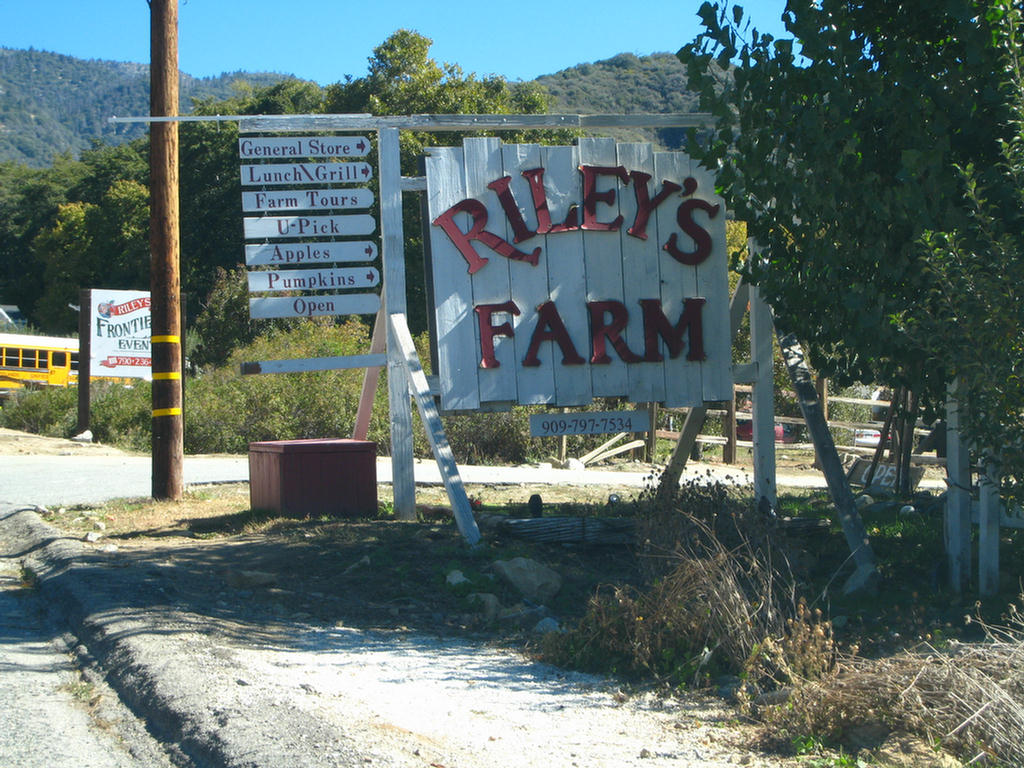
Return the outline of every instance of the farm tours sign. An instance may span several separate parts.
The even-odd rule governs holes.
[[[684,153],[655,152],[649,144],[617,144],[611,139],[580,139],[578,146],[503,145],[497,138],[467,139],[461,148],[431,148],[426,159],[431,278],[442,408],[467,411],[491,404],[587,405],[595,397],[624,396],[635,402],[659,402],[678,407],[729,399],[732,392],[724,206],[714,195],[713,178]]]
[[[151,301],[149,292],[121,290],[93,289],[90,293],[90,368],[92,376],[151,379]]]
[[[253,268],[248,274],[249,304],[251,318],[303,317],[375,313],[381,304],[374,289],[380,282],[379,270],[374,266],[316,269],[308,267],[346,263],[373,262],[379,253],[375,241],[347,239],[375,233],[377,220],[365,211],[375,203],[371,189],[352,185],[368,183],[373,177],[370,163],[341,159],[367,156],[371,143],[364,137],[312,136],[280,137],[244,137],[239,139],[242,211],[251,215],[243,218],[244,237],[251,242],[245,245],[246,265]]]

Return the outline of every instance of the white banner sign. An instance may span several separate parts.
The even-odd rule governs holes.
[[[151,321],[149,292],[121,290],[94,289],[90,292],[92,305],[87,310],[90,314],[90,368],[92,377],[110,377],[151,379]]]
[[[247,266],[289,266],[354,262],[366,262],[376,260],[378,253],[377,244],[371,241],[348,241],[342,242],[291,243],[281,244],[245,245],[245,257]]]
[[[715,196],[713,176],[682,152],[657,152],[648,144],[618,144],[612,139],[581,138],[576,146],[503,145],[497,138],[466,139],[461,147],[430,149],[426,162],[434,307],[438,342],[437,371],[444,409],[473,411],[486,402],[586,406],[596,397],[626,397],[635,402],[663,402],[669,406],[693,406],[732,397],[729,301],[724,204]]]
[[[372,167],[366,162],[327,162],[326,163],[266,164],[244,164],[240,166],[241,185],[246,186],[325,184],[365,183],[372,178]]]
[[[248,291],[255,292],[337,290],[351,288],[368,288],[376,286],[379,282],[379,271],[371,267],[356,268],[313,270],[308,269],[253,271],[248,273]]]
[[[248,217],[243,218],[244,237],[248,239],[331,237],[372,234],[376,228],[376,220],[368,214],[351,214],[334,216]]]
[[[374,199],[373,193],[369,189],[358,188],[353,189],[268,190],[247,192],[242,192],[242,208],[244,212],[318,210],[363,209],[370,207]]]
[[[364,137],[312,136],[290,136],[284,137],[239,138],[239,156],[243,159],[288,159],[338,157],[359,157],[367,155],[370,150],[370,142]]]
[[[250,317],[256,319],[346,315],[357,314],[375,314],[380,306],[380,297],[375,294],[349,294],[345,295],[314,295],[298,297],[249,298]]]

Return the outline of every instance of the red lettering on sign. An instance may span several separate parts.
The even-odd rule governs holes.
[[[606,340],[611,343],[621,359],[628,363],[640,362],[644,359],[630,350],[620,335],[628,323],[628,310],[621,302],[613,300],[588,302],[591,325],[592,353],[590,362],[594,364],[607,364],[611,362],[606,350]],[[611,314],[610,322],[604,322],[607,313]]]
[[[519,243],[538,234],[528,228],[522,215],[510,190],[511,177],[506,176],[487,185],[489,189],[494,190],[515,234],[513,242]]]
[[[514,334],[511,323],[507,321],[497,326],[492,325],[492,315],[496,312],[503,312],[518,316],[520,311],[517,305],[511,300],[501,304],[488,304],[478,305],[474,309],[477,314],[480,333],[481,360],[480,366],[487,369],[500,367],[500,363],[495,356],[494,349],[494,336],[499,335],[511,338]]]
[[[624,217],[620,214],[611,222],[598,222],[596,214],[596,207],[599,201],[614,206],[616,194],[615,189],[610,189],[600,193],[596,192],[596,181],[598,176],[605,175],[615,176],[621,180],[623,184],[628,184],[631,178],[623,166],[612,167],[592,166],[583,165],[579,169],[583,177],[583,221],[582,228],[586,230],[607,231],[617,231],[621,225]]]
[[[646,229],[651,213],[670,195],[682,189],[680,185],[666,180],[662,181],[662,189],[652,201],[649,196],[648,184],[652,175],[639,171],[631,171],[630,176],[633,180],[637,209],[633,223],[627,231],[628,234],[643,240],[647,239]],[[692,180],[695,188],[696,183],[691,177],[684,182],[688,186]],[[692,189],[685,194],[693,194]]]
[[[527,354],[523,361],[524,366],[534,367],[542,365],[537,355],[541,343],[547,341],[555,341],[559,346],[563,354],[562,365],[581,365],[586,362],[577,352],[556,307],[551,300],[538,306],[538,322],[531,338]]]
[[[647,362],[659,362],[664,360],[658,348],[658,337],[664,340],[668,348],[670,358],[675,359],[684,349],[683,333],[688,331],[689,350],[686,359],[690,361],[703,361],[706,357],[703,346],[702,317],[702,308],[705,303],[704,298],[689,298],[684,301],[684,307],[678,322],[673,326],[666,317],[658,299],[641,299],[640,303],[643,311],[643,322],[645,342],[645,352],[643,360]]]
[[[525,261],[533,266],[537,265],[541,248],[535,248],[530,255],[518,250],[501,238],[485,230],[488,214],[485,205],[474,199],[466,199],[454,205],[437,217],[432,223],[443,229],[469,264],[469,273],[473,274],[489,261],[485,258],[478,255],[471,242],[478,240],[500,255],[510,259]],[[455,221],[455,216],[463,211],[472,217],[472,226],[465,234],[461,231]]]
[[[688,252],[680,250],[677,245],[677,233],[672,233],[663,248],[675,259],[685,265],[695,266],[706,260],[711,253],[712,247],[712,239],[710,234],[702,227],[693,220],[693,212],[697,209],[707,212],[712,219],[717,216],[720,208],[717,204],[713,205],[704,200],[694,199],[685,201],[680,205],[677,211],[677,221],[682,231],[693,239],[695,244],[695,250]]]

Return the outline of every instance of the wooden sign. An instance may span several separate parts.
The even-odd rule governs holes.
[[[497,138],[465,139],[463,147],[430,149],[427,161],[430,255],[438,345],[437,371],[445,410],[473,410],[488,402],[585,406],[595,397],[625,396],[636,402],[658,401],[670,406],[692,406],[732,397],[724,204],[714,194],[713,177],[683,153],[655,152],[649,144],[617,144],[612,139],[581,139],[578,146],[503,145]]]
[[[244,164],[240,166],[241,185],[249,186],[364,183],[372,179],[372,167],[366,162],[325,162],[315,163],[279,164],[275,163],[257,164]]]
[[[310,136],[289,136],[287,137],[259,137],[253,138],[243,137],[239,139],[239,156],[243,159],[286,159],[344,157],[359,157],[367,155],[370,150],[370,142],[364,137]]]
[[[354,189],[323,189],[242,191],[242,208],[244,212],[320,210],[363,209],[368,208],[373,204],[374,196],[370,190],[362,188]]]
[[[339,290],[349,288],[369,288],[378,285],[380,276],[378,270],[371,267],[361,268],[272,270],[248,272],[248,291],[254,292]]]
[[[353,235],[364,235],[373,233],[376,228],[376,220],[368,214],[350,214],[329,216],[251,217],[244,217],[243,221],[244,235],[245,239],[306,238],[326,238]]]
[[[379,252],[376,243],[369,241],[347,241],[341,242],[288,243],[276,244],[246,244],[245,249],[245,258],[247,266],[293,266],[336,263],[375,261]]]
[[[283,297],[249,298],[250,317],[256,319],[349,315],[354,314],[375,314],[380,306],[380,297],[375,294],[347,294],[343,295],[312,295],[296,297]]]

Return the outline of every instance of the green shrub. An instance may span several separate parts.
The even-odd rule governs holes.
[[[364,370],[323,371],[291,374],[241,375],[240,363],[292,358],[331,357],[366,353],[369,342],[368,328],[354,319],[338,325],[325,321],[306,321],[289,330],[275,330],[233,353],[228,364],[189,382],[186,394],[185,448],[188,453],[245,453],[250,442],[271,440],[346,437],[352,433],[364,375]],[[379,450],[386,451],[390,442],[385,381],[383,375],[378,385],[368,438],[377,442]]]
[[[53,437],[71,437],[77,423],[77,387],[61,388],[59,386],[36,390],[26,389],[16,392],[0,410],[0,425],[12,429]]]
[[[151,449],[152,417],[152,396],[150,383],[143,380],[136,380],[128,385],[110,382],[92,382],[90,418],[90,428],[97,442],[113,444],[126,449],[146,452]]]

